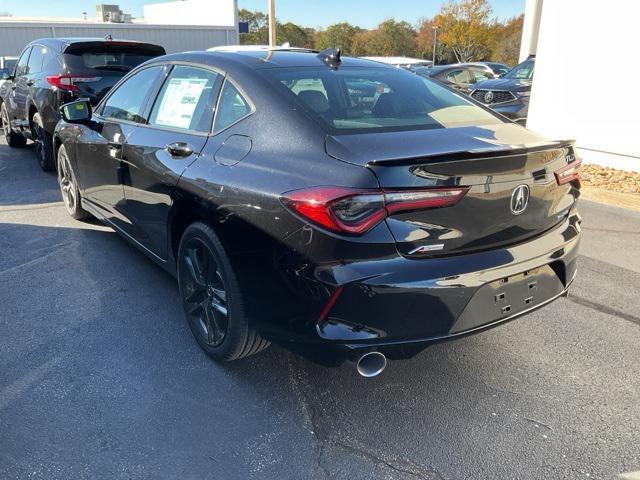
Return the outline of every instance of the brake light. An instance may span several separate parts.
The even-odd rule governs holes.
[[[571,182],[575,180],[580,181],[580,175],[579,170],[582,164],[581,160],[575,160],[575,161],[556,171],[554,173],[558,185],[563,185]]]
[[[423,209],[444,207],[456,204],[468,191],[469,187],[436,188],[421,190],[400,190],[394,191],[372,190],[362,190],[339,187],[313,187],[313,188],[288,192],[281,197],[284,205],[307,220],[335,232],[353,234],[362,234],[374,227],[388,216],[400,212]]]
[[[46,76],[46,81],[54,87],[65,91],[78,92],[79,90],[78,86],[74,83],[81,82],[86,83],[99,81],[102,77],[84,77],[65,75],[58,75],[54,76]]]

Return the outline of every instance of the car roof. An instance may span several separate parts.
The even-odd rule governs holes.
[[[215,66],[220,63],[237,65],[257,69],[291,67],[330,67],[321,54],[313,50],[303,51],[296,49],[288,50],[279,48],[272,50],[205,51],[196,51],[173,54],[157,58],[153,61],[174,61],[195,62]],[[346,67],[395,68],[394,67],[373,61],[354,57],[342,56],[339,68]]]

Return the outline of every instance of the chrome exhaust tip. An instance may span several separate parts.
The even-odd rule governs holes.
[[[357,372],[362,376],[368,378],[374,377],[378,375],[386,368],[387,362],[385,355],[376,351],[363,354],[357,361],[356,366]]]

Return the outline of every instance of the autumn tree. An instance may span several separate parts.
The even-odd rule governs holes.
[[[352,54],[352,43],[356,34],[363,30],[360,28],[352,25],[346,22],[329,26],[326,30],[318,31],[316,35],[316,39],[315,44],[316,48],[321,50],[327,48],[334,47],[341,48],[344,53],[350,55]]]
[[[439,25],[440,18],[437,16],[433,18],[423,18],[419,20],[415,39],[416,47],[416,55],[420,58],[433,60],[434,26]],[[440,30],[438,30],[436,49],[436,63],[443,64],[454,63],[456,59],[452,51],[441,39]]]
[[[467,62],[487,58],[490,53],[491,38],[495,21],[491,19],[492,9],[488,0],[451,0],[443,6],[439,15],[441,39],[453,52],[458,62]]]
[[[510,19],[503,24],[497,24],[493,37],[492,55],[491,56],[492,60],[510,65],[514,65],[518,63],[520,51],[520,46],[524,19],[524,14]]]

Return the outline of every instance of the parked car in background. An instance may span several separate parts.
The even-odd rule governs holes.
[[[15,69],[0,89],[0,119],[7,143],[13,147],[23,147],[28,139],[33,140],[41,168],[50,171],[56,166],[53,155],[52,134],[60,117],[59,110],[61,105],[80,97],[89,99],[95,105],[118,80],[136,66],[154,57],[165,54],[164,47],[146,43],[105,39],[75,38],[42,38],[29,43],[20,55]],[[132,97],[131,102],[138,101]]]
[[[0,88],[5,81],[12,75],[14,69],[17,62],[17,57],[2,56],[0,59]]]
[[[332,49],[321,52],[280,51],[190,52],[155,58],[128,74],[95,108],[82,99],[66,105],[54,136],[60,190],[68,213],[77,220],[93,213],[177,278],[180,298],[193,335],[205,352],[218,361],[236,360],[264,349],[271,341],[326,365],[337,365],[350,358],[363,376],[375,376],[385,368],[387,358],[409,358],[433,343],[456,338],[502,323],[543,306],[566,293],[575,275],[581,222],[576,207],[580,187],[577,161],[571,142],[550,142],[433,81],[397,68],[358,58],[344,58]]]
[[[423,67],[413,68],[412,71],[419,75],[439,82],[466,93],[470,91],[478,81],[482,81],[494,78],[494,74],[486,68],[474,65],[462,64],[452,64],[450,65],[438,65],[431,67]]]
[[[509,66],[501,63],[495,62],[487,62],[484,61],[480,62],[470,62],[465,65],[472,65],[486,68],[497,77],[503,76],[511,70]]]
[[[368,57],[361,57],[370,60],[375,61],[400,68],[408,69],[410,70],[419,67],[426,67],[431,66],[433,62],[429,60],[419,59],[409,57],[393,56],[370,56]]]
[[[525,124],[528,113],[528,109],[535,64],[535,59],[532,58],[525,61],[515,67],[501,78],[483,81],[476,84],[471,93],[472,98],[478,101],[518,123]]]

